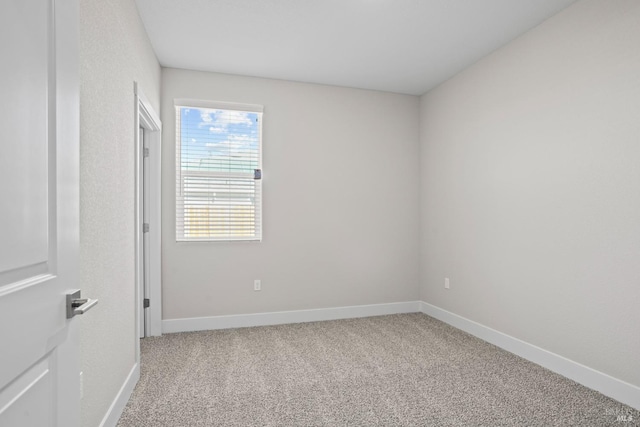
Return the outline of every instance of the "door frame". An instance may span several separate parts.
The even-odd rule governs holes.
[[[140,328],[140,312],[145,291],[149,293],[145,296],[150,299],[150,305],[145,314],[147,327],[144,336],[158,336],[162,334],[161,262],[161,135],[162,125],[158,115],[153,108],[137,82],[134,82],[135,114],[135,194],[135,234],[136,270],[135,313],[136,325],[135,332],[136,352],[136,360],[139,361],[139,338],[142,334]],[[142,145],[139,135],[139,128],[144,128],[144,139],[148,142],[149,152],[149,225],[149,265],[147,270],[149,274],[148,289],[144,290],[144,273],[143,218],[144,192],[143,167],[144,158]]]

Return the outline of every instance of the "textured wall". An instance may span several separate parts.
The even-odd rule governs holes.
[[[80,0],[80,75],[81,79],[80,120],[80,215],[81,283],[83,294],[100,300],[99,305],[81,319],[81,352],[84,383],[84,398],[82,402],[82,425],[90,427],[99,425],[135,362],[134,311],[135,274],[134,225],[134,81],[138,81],[152,104],[159,110],[160,86],[160,69],[139,17],[133,0],[112,0],[106,1]]]
[[[163,318],[167,319],[330,307],[415,300],[418,296],[419,162],[418,98],[413,96],[163,68],[162,94],[163,149]],[[194,98],[265,105],[263,136],[263,242],[175,242],[175,121],[174,98]],[[253,292],[253,279],[262,279],[262,292]]]
[[[640,98],[640,2],[634,0],[580,1],[505,47],[497,51],[421,98],[422,248],[422,299],[435,305],[628,382],[639,386],[640,322]],[[451,278],[451,290],[444,289],[444,277]]]

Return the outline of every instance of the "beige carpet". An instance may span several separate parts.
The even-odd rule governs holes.
[[[622,404],[425,315],[417,313],[346,320],[174,334],[141,340],[141,378],[119,422],[118,427],[203,426],[572,426],[637,425],[639,413]],[[617,414],[632,414],[634,422],[617,422]]]

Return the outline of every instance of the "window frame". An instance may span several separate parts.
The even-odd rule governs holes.
[[[231,102],[176,98],[174,104],[176,118],[175,141],[175,166],[174,170],[176,174],[175,181],[175,222],[176,242],[180,243],[191,242],[233,242],[237,241],[252,242],[261,242],[263,234],[263,129],[264,106],[257,104],[247,104]],[[253,194],[256,199],[254,205],[255,211],[254,232],[253,236],[227,236],[219,238],[210,236],[202,237],[187,237],[184,232],[185,228],[183,222],[181,236],[178,224],[178,210],[180,206],[185,207],[184,200],[179,204],[179,198],[184,192],[184,181],[182,167],[182,108],[236,111],[258,114],[258,145],[257,168],[260,172],[260,177],[253,179],[258,187]],[[249,178],[250,174],[233,172],[207,171],[192,171],[195,173],[187,175],[195,176],[204,174],[215,179],[243,180]]]

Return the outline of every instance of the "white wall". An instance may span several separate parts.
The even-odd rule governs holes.
[[[82,401],[82,426],[98,426],[135,363],[134,312],[135,272],[134,257],[134,101],[133,82],[138,81],[152,104],[159,110],[160,86],[160,68],[140,20],[133,0],[116,0],[106,1],[80,0],[80,74],[81,80],[80,103],[80,214],[81,284],[83,295],[100,300],[96,308],[79,320],[81,327],[81,353],[84,384],[84,397]]]
[[[305,309],[416,300],[418,296],[419,158],[418,98],[413,96],[174,69],[162,69],[163,167],[163,318],[168,319]],[[175,98],[193,98],[264,105],[263,138],[263,242],[211,242],[175,243]],[[262,279],[262,292],[253,292],[253,279]]]
[[[590,0],[577,3],[445,83],[421,98],[421,218],[423,226],[421,253],[422,297],[425,301],[640,387],[640,332],[640,144],[640,2],[633,0]],[[444,290],[444,277],[451,278],[451,290]]]

